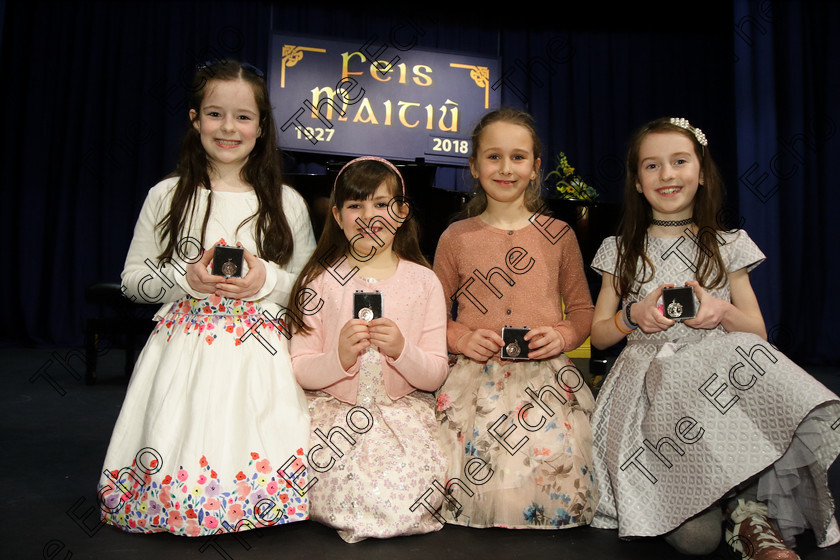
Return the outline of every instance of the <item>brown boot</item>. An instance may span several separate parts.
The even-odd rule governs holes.
[[[799,556],[793,551],[787,547],[777,530],[767,516],[768,511],[766,504],[750,501],[746,501],[739,499],[737,508],[727,516],[725,535],[727,542],[734,550],[742,554],[742,558],[754,560],[800,560]]]

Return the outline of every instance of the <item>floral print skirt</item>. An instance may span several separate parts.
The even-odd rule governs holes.
[[[552,360],[478,363],[464,356],[458,356],[444,385],[437,393],[437,412],[441,437],[449,460],[447,494],[441,513],[447,522],[474,527],[538,528],[554,529],[589,524],[599,498],[592,465],[592,434],[589,417],[594,405],[594,399],[582,376],[567,357],[562,355]]]
[[[304,448],[308,445],[309,421],[305,397],[293,376],[285,336],[274,324],[264,319],[258,304],[212,296],[201,300],[185,298],[173,304],[153,332],[138,359],[107,453],[98,488],[102,521],[130,532],[169,532],[181,535],[198,536],[270,526],[308,518],[308,501],[302,489],[307,483],[303,468]]]
[[[380,538],[432,532],[442,529],[443,523],[433,512],[440,508],[444,496],[434,491],[434,481],[443,481],[446,474],[446,459],[440,447],[432,394],[418,390],[394,401],[386,393],[381,368],[381,354],[372,346],[361,356],[359,389],[355,405],[347,404],[321,391],[308,393],[313,433],[307,460],[313,484],[309,493],[312,519],[337,529],[340,537],[353,544],[367,538]]]

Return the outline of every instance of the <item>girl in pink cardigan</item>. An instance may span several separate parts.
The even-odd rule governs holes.
[[[441,386],[447,374],[446,311],[442,287],[420,251],[416,223],[411,219],[402,176],[390,162],[373,156],[352,160],[338,174],[330,203],[334,220],[329,220],[313,255],[293,289],[287,317],[297,328],[290,344],[295,378],[307,392],[313,432],[307,459],[311,518],[337,529],[346,542],[434,531],[442,527],[425,508],[412,507],[414,500],[446,474],[446,462],[438,444],[432,392]]]

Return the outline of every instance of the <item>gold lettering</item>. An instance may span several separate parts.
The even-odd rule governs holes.
[[[366,59],[362,53],[358,52],[349,53],[345,51],[342,55],[342,78],[345,78],[351,75],[362,75],[364,72],[349,72],[349,65],[351,60],[354,56],[358,56],[361,60],[361,62],[366,62]]]
[[[438,123],[439,129],[446,132],[458,132],[458,119],[459,115],[458,110],[457,103],[447,99],[445,103],[440,108],[441,112],[441,116]],[[448,109],[447,105],[451,105],[455,106],[451,108],[451,118],[450,125],[448,128],[444,121]]]
[[[370,68],[370,73],[373,78],[381,82],[386,82],[390,81],[391,77],[386,75],[394,70],[393,69],[389,61],[378,60],[372,62]]]
[[[420,86],[424,87],[432,85],[433,81],[431,77],[427,74],[422,72],[421,69],[425,69],[429,74],[432,73],[432,69],[425,65],[415,65],[413,68],[413,72],[415,76],[413,79],[414,83]]]
[[[385,115],[385,119],[383,124],[387,126],[391,126],[392,104],[391,100],[386,100],[384,103],[386,111]]]
[[[378,125],[379,124],[377,120],[370,104],[369,100],[366,96],[362,101],[356,115],[353,120],[353,122],[358,122],[374,124]]]
[[[420,104],[418,103],[399,101],[398,104],[400,106],[399,115],[399,120],[405,127],[412,128],[416,127],[419,123],[419,120],[412,124],[408,123],[405,118],[405,114],[407,109],[412,106],[420,107]]]
[[[311,90],[312,94],[312,101],[313,109],[310,111],[312,118],[319,118],[316,114],[316,108],[328,120],[332,120],[333,116],[333,106],[341,114],[346,115],[348,105],[342,96],[338,96],[341,101],[340,103],[336,101],[336,92],[331,88],[327,86],[322,88],[316,87]],[[319,105],[322,94],[325,94],[325,100]],[[347,121],[346,116],[339,116],[339,120]],[[326,105],[326,111],[324,114],[323,105]]]

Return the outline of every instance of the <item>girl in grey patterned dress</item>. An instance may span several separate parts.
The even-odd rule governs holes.
[[[591,266],[603,276],[590,338],[597,348],[606,348],[627,337],[627,343],[600,392],[592,418],[595,443],[595,466],[601,497],[593,526],[619,529],[619,537],[662,536],[682,554],[707,554],[718,547],[725,518],[726,538],[732,547],[750,559],[798,559],[792,550],[793,536],[811,527],[821,547],[840,542],[826,471],[840,451],[840,399],[768,343],[763,319],[748,274],[766,258],[743,230],[725,232],[714,226],[722,205],[722,181],[710,156],[705,135],[683,119],[660,119],[643,126],[632,139],[628,155],[624,214],[619,236],[605,239]],[[664,291],[668,286],[690,286],[687,296]]]

